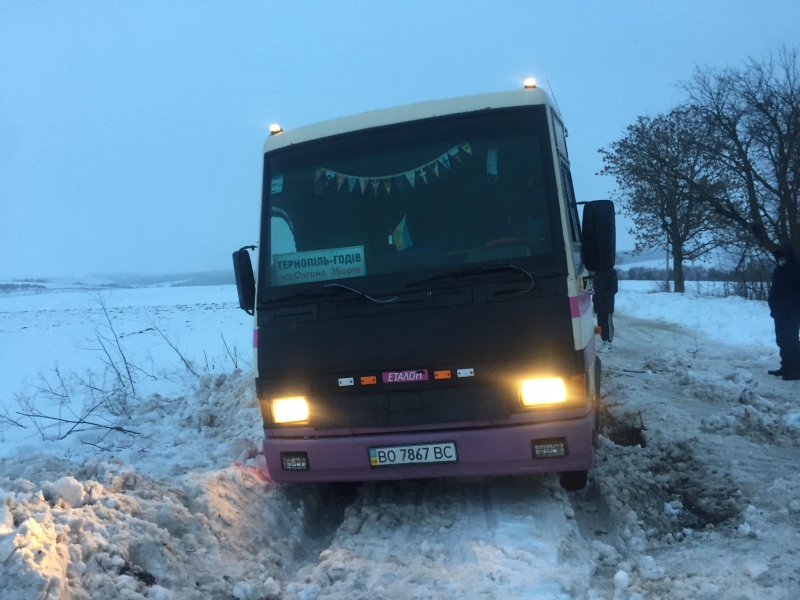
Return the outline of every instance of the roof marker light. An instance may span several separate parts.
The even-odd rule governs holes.
[[[532,89],[536,87],[536,79],[531,77],[524,80],[523,84],[525,89]]]
[[[283,131],[282,127],[278,124],[271,124],[269,128],[270,134],[270,135],[274,135],[282,133]]]

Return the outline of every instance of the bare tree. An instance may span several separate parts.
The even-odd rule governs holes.
[[[721,70],[705,69],[698,70],[691,81],[684,84],[691,106],[699,114],[703,124],[702,134],[699,140],[706,157],[716,163],[718,169],[733,186],[720,186],[709,180],[690,181],[693,187],[715,211],[736,225],[742,232],[753,235],[761,248],[771,252],[780,244],[790,242],[800,248],[800,207],[797,202],[800,189],[800,68],[797,49],[784,49],[760,62],[752,59],[739,68],[729,67]]]
[[[658,247],[672,251],[676,292],[685,292],[683,265],[685,260],[697,260],[720,244],[720,218],[696,189],[697,182],[703,182],[707,189],[718,189],[720,180],[697,138],[701,132],[697,113],[693,109],[681,108],[653,118],[640,116],[635,123],[627,128],[625,137],[600,150],[605,165],[601,173],[614,177],[619,189],[618,200],[625,214],[632,218],[635,226],[629,231],[635,238],[637,251]]]

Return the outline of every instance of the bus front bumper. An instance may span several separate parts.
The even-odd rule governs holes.
[[[308,438],[267,437],[264,442],[264,453],[271,478],[277,482],[325,482],[381,480],[523,474],[589,470],[593,465],[593,428],[594,416],[591,411],[583,418],[510,426],[502,426],[449,430],[402,432],[379,434]],[[369,448],[375,448],[438,443],[455,442],[458,462],[374,467],[370,464]],[[539,441],[565,440],[566,456],[559,458],[534,458],[533,446]],[[287,453],[293,456],[305,454],[308,470],[284,470],[282,458]]]

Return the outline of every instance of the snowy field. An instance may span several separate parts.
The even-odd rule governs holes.
[[[52,384],[55,364],[63,377],[102,372],[109,355],[97,351],[99,340],[112,339],[103,310],[92,296],[77,290],[0,297],[0,397],[7,415],[26,427],[3,424],[0,453],[0,599],[230,599],[247,600],[511,598],[603,600],[797,600],[800,587],[800,386],[765,375],[778,364],[768,310],[760,302],[654,293],[655,283],[623,281],[617,302],[615,350],[603,355],[603,435],[589,487],[580,493],[564,493],[555,477],[490,478],[365,484],[347,493],[328,486],[283,486],[271,483],[259,447],[262,434],[251,371],[252,318],[238,310],[234,287],[125,289],[112,292],[104,301],[137,387],[124,433],[100,428],[66,435],[80,411],[79,399],[37,399],[40,414],[63,418],[41,430],[17,414],[44,374]]]

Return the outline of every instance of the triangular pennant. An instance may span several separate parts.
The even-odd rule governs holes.
[[[321,168],[317,168],[314,173],[314,195],[323,195],[324,191],[325,177],[324,178],[325,170]]]
[[[385,188],[388,194],[389,193],[391,192],[392,181],[391,178],[387,178],[383,180],[384,189]]]
[[[415,171],[411,170],[412,171],[406,171],[404,174],[410,185],[413,189],[415,186]]]
[[[449,170],[450,168],[450,161],[449,156],[447,153],[438,158],[438,162],[447,169]]]
[[[427,175],[426,170],[425,168],[421,168],[417,170],[417,175],[419,175],[427,185]]]
[[[347,177],[349,189],[350,193],[351,192],[353,191],[358,181],[358,178],[353,176],[349,176]]]
[[[397,189],[401,190],[405,189],[406,185],[407,185],[407,181],[405,175],[400,174],[393,176],[392,180]]]
[[[361,189],[362,194],[364,193],[369,182],[369,178],[363,177],[358,177]]]
[[[426,167],[429,171],[435,174],[438,179],[439,174],[438,169],[438,162],[429,163]]]
[[[371,182],[374,193],[377,195],[380,186],[381,180],[379,179],[372,179]]]
[[[346,180],[346,176],[342,174],[338,174],[336,175],[337,187],[337,192],[339,191]]]
[[[335,178],[337,174],[333,171],[326,169],[325,172],[325,184],[326,188]]]
[[[469,154],[472,155],[472,151],[471,147],[469,143],[462,143],[464,144],[460,144],[460,148],[462,149]]]
[[[458,156],[459,150],[458,146],[455,146],[448,150],[447,154],[452,157]]]

